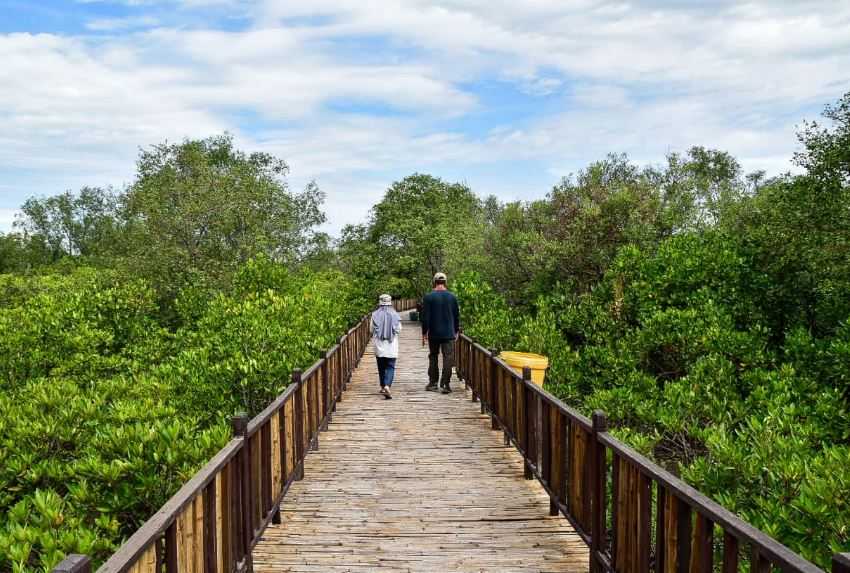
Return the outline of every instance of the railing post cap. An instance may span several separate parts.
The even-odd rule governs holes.
[[[522,377],[524,381],[530,381],[532,376],[531,372],[531,368],[528,366],[524,366],[522,372]]]
[[[292,381],[298,383],[302,382],[301,381],[302,375],[303,370],[299,368],[295,368],[292,372]]]
[[[490,355],[495,358],[498,354],[498,350],[494,347],[492,348],[490,348],[489,351]]]
[[[601,410],[595,410],[592,414],[592,418],[591,416],[593,430],[596,432],[606,432],[608,429],[608,422],[607,415]]]
[[[52,569],[51,573],[91,573],[91,560],[89,556],[78,554],[68,554],[65,559],[58,564]]]
[[[234,437],[243,437],[246,433],[249,420],[248,414],[244,412],[239,412],[231,418],[232,429]]]

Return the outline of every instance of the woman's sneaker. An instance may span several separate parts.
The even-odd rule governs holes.
[[[438,392],[438,388],[437,384],[435,384],[429,383],[425,388],[426,391],[434,392]]]
[[[388,391],[387,387],[383,386],[381,386],[380,393],[381,394],[386,396],[388,392]]]
[[[383,392],[385,399],[390,400],[388,399],[392,399],[391,391],[390,391],[389,387],[385,387]]]

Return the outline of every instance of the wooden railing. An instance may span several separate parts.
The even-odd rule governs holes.
[[[492,352],[461,333],[456,348],[458,373],[472,392],[472,399],[481,403],[481,413],[490,413],[493,430],[503,430],[505,443],[514,445],[523,456],[526,479],[537,478],[550,496],[550,515],[562,514],[590,547],[590,571],[626,573],[688,573],[737,572],[744,561],[753,573],[768,573],[775,568],[787,573],[821,573],[821,569],[746,522],[610,435],[605,414],[597,410],[590,420],[532,382],[529,368],[520,376]],[[850,553],[833,557],[833,573],[850,573]]]
[[[417,305],[417,299],[393,299],[393,305],[395,310],[400,312],[415,309]]]
[[[251,420],[244,414],[233,417],[233,439],[223,448],[109,558],[97,573],[211,573],[248,572],[252,570],[251,552],[268,523],[280,523],[279,504],[293,482],[304,478],[304,461],[307,451],[319,449],[319,430],[326,429],[346,386],[370,339],[370,318],[368,314],[339,339],[338,343],[305,371],[295,370],[292,375],[292,382],[282,394]],[[71,555],[54,569],[54,573],[87,573],[91,571],[91,560],[85,556]],[[415,307],[415,300],[402,299],[394,302],[394,307],[401,311]]]

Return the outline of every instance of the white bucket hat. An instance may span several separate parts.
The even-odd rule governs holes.
[[[392,305],[392,299],[390,295],[388,294],[382,294],[379,298],[379,305],[382,306],[388,306]]]

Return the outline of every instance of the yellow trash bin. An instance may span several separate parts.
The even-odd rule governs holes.
[[[548,367],[548,358],[542,355],[531,353],[508,351],[504,351],[498,356],[515,371],[522,376],[523,368],[527,366],[531,369],[532,378],[532,382],[542,388],[544,382],[545,372]]]

